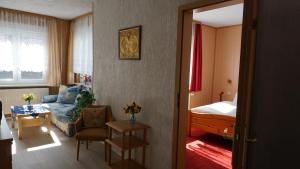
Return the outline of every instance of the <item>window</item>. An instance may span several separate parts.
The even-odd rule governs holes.
[[[46,83],[47,71],[48,49],[48,35],[47,20],[32,16],[23,16],[25,15],[1,11],[0,14],[0,78],[0,84],[27,84]]]
[[[90,16],[83,17],[76,20],[75,21],[73,25],[74,40],[73,53],[73,69],[74,73],[78,73],[78,74],[91,76],[92,75],[93,65],[93,47],[92,20],[92,15],[88,15]]]

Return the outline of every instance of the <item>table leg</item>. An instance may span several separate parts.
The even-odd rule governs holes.
[[[22,122],[22,118],[18,118],[17,120],[18,126],[18,138],[21,140],[23,136],[23,131]]]
[[[47,114],[45,118],[46,118],[47,125],[48,133],[49,134],[50,134],[51,126],[51,121],[50,114]]]
[[[105,148],[104,146],[105,150],[105,162],[107,162],[107,143],[108,142],[104,141],[104,144]]]
[[[112,152],[111,146],[112,145],[108,144],[108,165],[111,166],[111,150]]]
[[[145,166],[145,162],[146,150],[146,146],[143,146],[143,152],[142,161],[142,165]],[[143,138],[144,136],[143,140],[146,142],[147,131],[148,130],[144,129]]]
[[[131,141],[132,133],[130,130],[129,135],[129,144],[128,155],[128,159],[131,160]]]
[[[108,144],[108,165],[111,166],[111,154],[112,148],[110,144]],[[112,137],[112,129],[113,128],[109,127],[109,138],[111,141]]]
[[[15,114],[11,112],[11,116],[12,120],[11,127],[14,128],[15,128],[15,120],[16,122],[14,115]]]
[[[121,151],[121,158],[122,164],[121,168],[123,169],[124,167],[124,154],[125,140],[125,133],[122,133],[122,147],[123,147]]]

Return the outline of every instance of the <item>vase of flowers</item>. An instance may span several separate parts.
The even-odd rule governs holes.
[[[92,77],[90,75],[86,74],[84,74],[81,78],[85,85],[87,85],[91,83],[92,79]]]
[[[27,108],[30,112],[31,111],[33,110],[32,101],[35,97],[33,93],[27,93],[29,94],[24,94],[23,93],[22,98],[26,103],[27,101]]]
[[[130,105],[127,105],[124,109],[124,110],[126,114],[130,114],[131,115],[130,120],[132,124],[134,124],[136,120],[135,114],[139,113],[141,111],[141,107],[134,102]]]

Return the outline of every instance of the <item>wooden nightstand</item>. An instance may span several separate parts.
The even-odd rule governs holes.
[[[146,139],[147,131],[148,128],[150,128],[149,126],[138,122],[136,122],[133,124],[129,121],[113,121],[115,122],[110,122],[106,123],[109,128],[109,138],[105,140],[105,144],[106,148],[108,145],[108,165],[109,165],[111,169],[145,169],[145,162],[146,146],[149,145]],[[142,163],[143,164],[140,164],[133,159],[132,160],[131,154],[131,150],[136,148],[140,148],[141,147],[143,152]],[[111,161],[111,156],[112,146],[121,152],[121,160],[117,162],[113,163]],[[112,135],[113,130],[121,134],[121,136],[117,136],[113,138]],[[135,134],[140,131],[144,132],[143,133],[143,138],[140,138]],[[125,152],[128,151],[128,159],[125,159]]]

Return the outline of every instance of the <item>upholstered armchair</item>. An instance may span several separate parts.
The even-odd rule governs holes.
[[[88,150],[88,142],[91,141],[105,141],[105,140],[108,136],[108,129],[105,123],[108,122],[112,121],[112,114],[111,107],[109,106],[101,105],[97,106],[93,105],[91,106],[87,106],[89,107],[83,109],[80,116],[77,120],[75,124],[77,145],[77,160],[79,160],[79,155],[80,145],[81,141],[86,141],[86,147]],[[105,147],[105,158],[106,156],[106,145]]]

